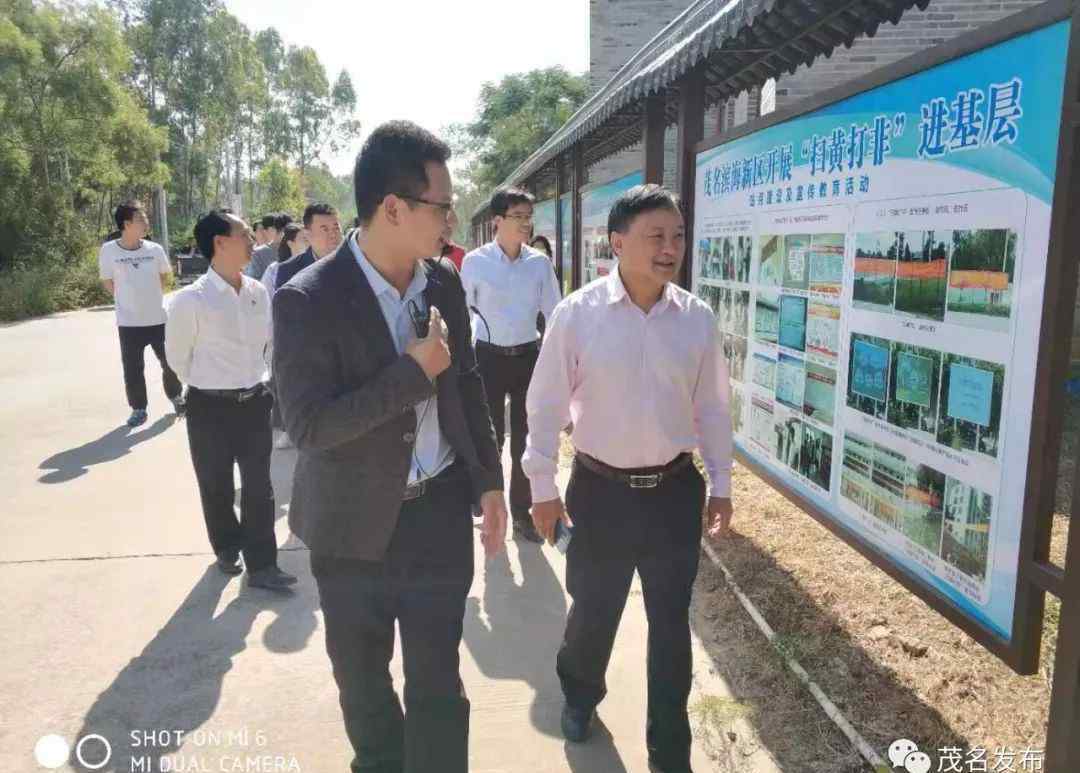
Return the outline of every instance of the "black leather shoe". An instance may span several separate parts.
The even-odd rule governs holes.
[[[525,519],[515,518],[513,521],[513,536],[522,538],[527,541],[539,544],[543,543],[544,539],[536,530],[530,519]]]
[[[243,569],[239,562],[239,555],[235,553],[222,552],[217,554],[217,559],[216,563],[218,567],[224,574],[236,576],[242,573]]]
[[[591,710],[587,711],[574,708],[564,703],[561,716],[561,728],[565,739],[574,743],[580,743],[586,740],[590,734],[592,720],[595,712]]]
[[[271,566],[249,573],[248,578],[248,586],[272,590],[285,590],[298,581],[296,577],[282,571],[277,566]]]

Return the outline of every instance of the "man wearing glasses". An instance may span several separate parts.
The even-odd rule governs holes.
[[[273,365],[285,428],[299,450],[289,517],[290,529],[307,544],[324,616],[327,649],[339,689],[346,730],[355,752],[351,770],[387,773],[467,773],[469,703],[459,676],[459,652],[467,594],[473,577],[472,504],[478,501],[483,513],[482,542],[489,557],[504,548],[506,521],[501,464],[473,348],[469,316],[460,279],[452,263],[435,259],[456,226],[446,144],[415,124],[393,121],[372,131],[355,163],[354,186],[360,226],[333,255],[315,263],[276,291],[273,301],[274,348]],[[395,623],[400,633],[405,675],[403,712],[388,669],[394,650]]]
[[[490,203],[495,229],[495,240],[465,255],[461,276],[469,305],[474,314],[473,326],[476,332],[476,351],[500,450],[505,438],[505,400],[510,399],[510,445],[512,466],[510,500],[514,535],[536,543],[544,542],[532,523],[530,512],[532,502],[529,482],[521,467],[528,431],[526,412],[526,395],[540,349],[541,334],[538,330],[538,316],[547,320],[560,300],[560,292],[551,261],[541,252],[526,246],[532,230],[534,198],[524,190],[509,188],[496,191]]]

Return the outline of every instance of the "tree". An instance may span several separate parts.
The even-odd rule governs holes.
[[[560,66],[507,76],[497,84],[485,83],[481,89],[475,122],[451,127],[455,149],[471,159],[470,176],[476,185],[485,189],[493,188],[502,182],[559,128],[563,125],[584,101],[588,93],[588,82],[585,75],[572,75]]]
[[[351,175],[335,176],[325,166],[316,165],[307,167],[302,182],[304,196],[308,203],[325,202],[337,208],[343,229],[349,227],[356,215],[355,199],[353,195]]]
[[[103,223],[104,214],[118,196],[137,195],[146,198],[152,187],[163,182],[167,171],[158,158],[165,149],[165,133],[152,127],[125,83],[131,58],[112,13],[101,8],[55,5],[27,0],[4,0],[5,14],[0,15],[0,120],[5,129],[0,135],[0,264],[85,255]]]
[[[302,175],[307,165],[318,156],[320,127],[329,115],[331,108],[329,83],[323,66],[314,50],[308,47],[290,49],[282,81],[287,101],[296,158]]]
[[[261,192],[257,212],[286,212],[297,218],[306,206],[301,186],[301,177],[297,170],[290,168],[282,159],[274,158],[264,165],[258,175],[258,187]]]

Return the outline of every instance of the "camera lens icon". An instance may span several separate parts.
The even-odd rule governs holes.
[[[75,758],[87,770],[98,770],[106,766],[111,759],[112,751],[109,741],[100,734],[88,734],[79,740],[75,748]],[[35,759],[41,767],[51,770],[58,769],[68,762],[71,752],[68,742],[61,735],[49,734],[40,738],[34,748]]]

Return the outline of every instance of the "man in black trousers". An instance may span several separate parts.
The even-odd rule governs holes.
[[[557,523],[574,524],[567,555],[566,584],[573,601],[556,667],[565,697],[561,726],[567,740],[580,743],[588,736],[595,710],[607,692],[605,673],[635,570],[640,575],[648,624],[648,706],[646,741],[651,764],[662,773],[690,773],[691,732],[687,709],[692,673],[689,607],[699,558],[703,508],[707,510],[710,537],[725,533],[733,513],[730,496],[732,441],[728,373],[714,316],[707,304],[676,285],[686,247],[684,223],[676,196],[657,185],[630,188],[612,207],[607,225],[610,243],[619,263],[615,271],[568,296],[554,312],[528,394],[530,434],[524,460],[536,501],[531,512],[538,532],[553,542]],[[564,505],[555,484],[559,453],[559,433],[572,418],[575,458]],[[710,497],[693,461],[693,450],[700,449],[711,484]]]
[[[245,222],[227,210],[215,210],[199,219],[194,230],[199,249],[211,260],[210,269],[197,281],[177,293],[170,308],[165,333],[165,348],[169,363],[189,386],[187,402],[189,444],[210,541],[220,569],[228,575],[240,574],[239,556],[242,551],[250,585],[279,591],[295,583],[296,578],[278,569],[275,530],[275,507],[270,475],[271,435],[269,420],[272,399],[265,384],[266,372],[264,353],[269,334],[270,297],[261,283],[241,273],[251,255],[253,236]],[[233,464],[239,467],[242,489],[240,522],[234,512]]]
[[[506,521],[501,464],[472,342],[469,316],[459,276],[450,261],[436,259],[456,224],[446,144],[409,122],[394,122],[377,127],[365,142],[354,169],[357,211],[362,224],[335,253],[298,274],[273,296],[274,371],[285,427],[299,450],[289,520],[293,532],[309,546],[326,626],[326,645],[339,691],[346,729],[355,752],[351,770],[384,773],[467,773],[469,702],[459,676],[459,652],[467,594],[473,577],[472,503],[483,509],[482,541],[489,556],[504,548]],[[400,634],[406,675],[403,712],[389,672],[397,623]]]
[[[486,393],[491,403],[493,422],[500,450],[506,434],[504,404],[509,397],[511,476],[509,495],[514,535],[539,544],[543,541],[534,528],[530,517],[531,495],[529,482],[520,465],[528,432],[525,399],[540,348],[539,322],[550,317],[561,296],[551,261],[542,253],[526,245],[532,231],[534,198],[522,189],[506,188],[495,191],[490,203],[496,238],[464,256],[461,274],[468,303],[475,314],[476,350]]]

